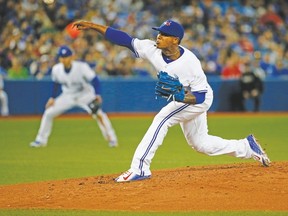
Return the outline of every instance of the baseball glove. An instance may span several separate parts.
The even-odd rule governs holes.
[[[169,75],[167,74],[169,73],[161,71],[157,74],[158,80],[157,84],[156,82],[155,93],[156,97],[159,96],[165,98],[167,98],[167,101],[170,100],[181,102],[183,102],[185,95],[185,91],[182,85],[177,76],[176,78]]]
[[[96,114],[98,110],[101,106],[101,103],[96,99],[94,100],[90,103],[89,102],[88,106],[91,110],[92,112],[92,114]]]

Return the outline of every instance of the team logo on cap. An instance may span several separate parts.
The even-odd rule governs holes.
[[[170,21],[166,21],[165,20],[164,25],[169,26],[170,26],[172,22]]]
[[[62,55],[65,55],[67,52],[67,50],[63,49],[62,50]]]

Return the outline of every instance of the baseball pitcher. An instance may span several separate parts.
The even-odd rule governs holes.
[[[218,155],[229,155],[240,158],[253,158],[265,166],[269,166],[270,161],[268,157],[254,137],[250,135],[245,138],[229,140],[214,136],[208,134],[207,119],[207,112],[211,105],[213,100],[213,92],[202,69],[200,62],[197,58],[191,51],[180,45],[182,39],[184,35],[184,30],[181,24],[172,20],[166,20],[161,26],[152,28],[158,32],[156,41],[146,39],[142,40],[135,38],[124,32],[110,27],[101,25],[86,21],[77,21],[73,25],[80,30],[93,29],[105,36],[106,39],[115,44],[126,47],[132,51],[136,57],[142,58],[148,60],[156,69],[158,76],[158,81],[156,85],[155,92],[156,96],[166,98],[170,102],[155,116],[153,121],[136,150],[129,170],[125,172],[115,179],[116,182],[126,182],[151,178],[150,164],[158,148],[162,143],[167,133],[169,128],[176,124],[180,124],[182,130],[188,144],[197,151],[211,156]]]

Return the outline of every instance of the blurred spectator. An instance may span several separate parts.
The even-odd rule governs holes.
[[[44,7],[47,14],[50,19],[53,23],[55,28],[60,31],[64,30],[67,25],[74,19],[73,15],[69,9],[68,8],[66,3],[65,5],[65,1],[61,5],[60,1],[54,1],[56,2],[50,5],[46,5],[44,4],[45,7]],[[80,10],[82,9],[80,8],[79,8]]]
[[[142,59],[138,58],[136,59],[135,59],[133,67],[134,74],[137,76],[146,77],[148,77],[153,76],[148,72],[150,71],[154,70],[153,69],[151,65],[151,64],[148,63]]]
[[[281,27],[283,25],[283,21],[281,17],[280,17],[278,13],[277,15],[277,11],[276,7],[278,7],[272,3],[269,3],[267,7],[267,9],[265,13],[260,17],[260,22],[263,24],[268,25],[272,25],[274,27]]]
[[[5,70],[0,66],[0,112],[1,116],[8,116],[9,114],[8,102],[8,98],[7,94],[4,90],[4,77],[6,74]]]
[[[133,66],[134,60],[129,57],[125,56],[125,57],[121,59],[119,63],[117,63],[116,69],[120,76],[127,77],[133,76],[134,74],[133,70]]]
[[[270,57],[270,53],[265,53],[262,59],[261,59],[259,64],[260,66],[265,72],[267,76],[271,76],[276,73],[276,67],[274,63],[273,64]]]
[[[273,74],[272,75],[276,77],[287,76],[288,78],[288,68],[283,66],[285,65],[284,64],[282,59],[278,59],[276,63],[276,68]]]
[[[39,63],[37,62],[36,61],[30,64],[30,73],[35,76],[36,79],[39,80],[44,79],[42,78],[47,78],[51,76],[52,66],[50,62],[51,62],[50,57],[47,55],[43,55],[40,57],[40,61]]]
[[[230,55],[229,53],[226,63],[227,63],[223,68],[221,75],[223,79],[239,79],[241,75],[240,64],[240,60],[239,55],[235,52],[232,51]]]
[[[287,50],[283,55],[283,66],[284,68],[288,68],[288,48],[287,46]]]
[[[243,105],[244,111],[246,111],[245,104],[246,100],[251,99],[253,100],[254,104],[254,106],[253,111],[258,112],[260,108],[261,96],[263,92],[263,83],[261,79],[257,76],[255,74],[252,67],[251,63],[247,62],[244,66],[244,70],[240,80],[241,93],[243,98]]]
[[[17,56],[13,56],[15,57],[12,57],[12,65],[8,70],[8,72],[7,77],[11,79],[24,79],[29,78],[29,72],[28,68],[25,67],[21,61]]]
[[[265,71],[260,67],[260,54],[259,52],[255,52],[254,54],[254,58],[250,58],[245,62],[251,62],[252,60],[252,67],[255,74],[257,76],[263,81],[264,81],[267,75]]]
[[[220,75],[222,70],[221,65],[216,61],[210,60],[206,62],[204,62],[206,61],[202,62],[203,69],[206,74],[206,75],[210,76],[212,75],[216,76],[215,75],[219,76]]]

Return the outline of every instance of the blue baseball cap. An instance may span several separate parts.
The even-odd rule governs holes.
[[[65,46],[61,46],[58,51],[58,57],[68,57],[72,55],[73,53],[71,49],[67,46],[63,45]]]
[[[182,25],[172,20],[166,20],[165,23],[164,21],[160,27],[152,27],[152,29],[153,29],[166,34],[171,36],[178,37],[180,40],[181,41],[184,35],[184,29]]]

